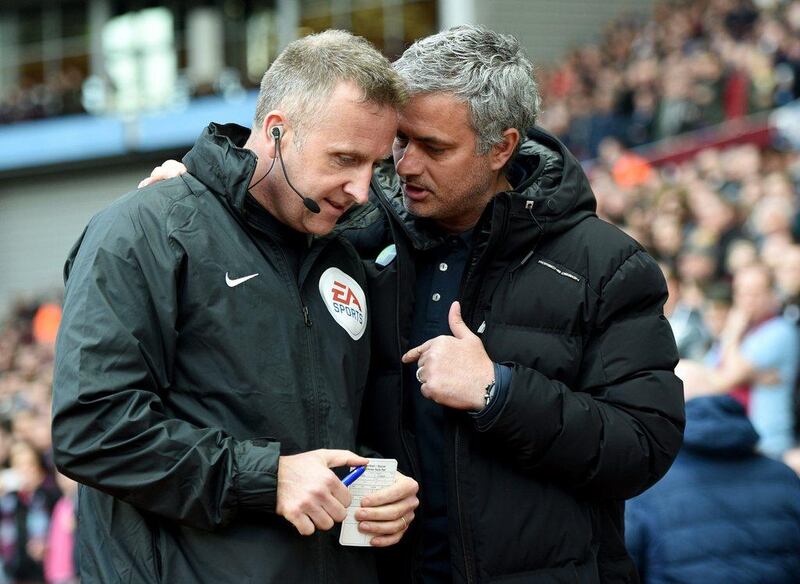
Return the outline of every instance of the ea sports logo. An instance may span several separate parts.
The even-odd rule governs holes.
[[[366,299],[364,292],[357,282],[338,268],[330,267],[322,275],[319,282],[320,293],[332,317],[355,340],[360,339],[366,329],[367,322]]]
[[[362,310],[360,302],[350,287],[338,281],[334,281],[332,290],[333,294],[333,301],[348,306],[354,305],[360,311]]]

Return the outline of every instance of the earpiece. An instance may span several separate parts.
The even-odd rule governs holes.
[[[305,196],[294,187],[289,179],[282,156],[280,139],[282,135],[282,130],[280,126],[273,126],[270,131],[271,136],[274,138],[276,147],[277,159],[280,160],[281,168],[286,181],[289,187],[302,199],[305,206],[311,212],[316,214],[320,213],[320,206],[312,199]],[[258,182],[264,178],[271,171],[276,159],[273,157],[273,162],[266,174]]]

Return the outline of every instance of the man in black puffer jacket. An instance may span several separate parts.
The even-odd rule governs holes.
[[[666,472],[680,448],[684,419],[682,385],[673,372],[678,358],[673,337],[662,311],[667,289],[658,266],[632,238],[596,217],[594,196],[578,163],[558,140],[537,128],[523,144],[525,129],[533,127],[540,102],[530,65],[514,38],[466,25],[415,42],[394,65],[410,86],[411,98],[402,115],[393,153],[397,172],[377,173],[373,180],[373,221],[355,240],[367,262],[374,325],[371,381],[366,392],[362,428],[366,442],[420,481],[419,515],[402,545],[382,551],[383,581],[439,583],[582,583],[636,582],[637,575],[624,546],[623,501],[646,490]]]

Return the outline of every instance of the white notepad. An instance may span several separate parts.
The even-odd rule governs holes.
[[[358,523],[353,515],[360,506],[361,498],[391,485],[395,482],[397,459],[380,459],[370,458],[364,473],[352,484],[348,487],[352,498],[351,503],[347,510],[347,516],[342,524],[339,541],[341,545],[356,546],[370,546],[369,540],[375,536],[361,533],[358,529]]]

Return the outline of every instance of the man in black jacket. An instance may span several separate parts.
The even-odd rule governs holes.
[[[533,128],[540,103],[531,65],[514,38],[466,25],[420,40],[393,65],[410,87],[410,99],[402,114],[393,152],[396,171],[377,174],[373,181],[374,199],[383,211],[355,239],[367,263],[373,312],[381,326],[373,329],[372,371],[361,423],[368,443],[382,454],[398,458],[401,466],[421,481],[418,519],[400,545],[383,551],[382,576],[385,582],[472,583],[634,582],[637,575],[623,544],[623,500],[644,491],[665,473],[680,448],[684,421],[682,385],[673,372],[678,358],[673,338],[662,310],[667,290],[658,266],[635,241],[595,216],[595,198],[577,161],[553,136]]]
[[[56,464],[63,473],[82,483],[79,496],[81,581],[87,583],[374,582],[374,556],[368,549],[340,546],[331,528],[343,519],[351,496],[329,467],[364,464],[366,460],[353,453],[370,353],[369,310],[364,269],[351,245],[340,234],[353,224],[336,222],[353,204],[366,202],[373,165],[388,154],[405,90],[386,59],[365,41],[337,30],[293,42],[265,74],[252,131],[233,125],[211,125],[184,160],[191,173],[126,196],[95,216],[68,258],[64,315],[57,345],[53,409],[53,443]],[[401,475],[394,485],[361,502],[373,521],[363,527],[376,547],[396,543],[414,514],[416,482]]]
[[[581,584],[636,582],[636,571],[624,547],[623,500],[644,491],[665,473],[680,448],[684,421],[682,387],[673,371],[678,359],[674,339],[662,311],[667,289],[657,264],[631,238],[596,217],[594,195],[577,161],[554,137],[536,128],[526,142],[524,133],[535,124],[540,101],[531,66],[514,38],[466,25],[417,41],[394,65],[411,89],[393,148],[395,168],[383,168],[373,177],[371,201],[363,216],[366,228],[347,232],[366,261],[372,312],[380,325],[373,328],[372,364],[361,427],[366,442],[420,481],[420,514],[401,544],[379,552],[382,582],[439,584],[493,582],[511,584],[576,582]],[[181,171],[172,163],[153,172],[154,179]]]

